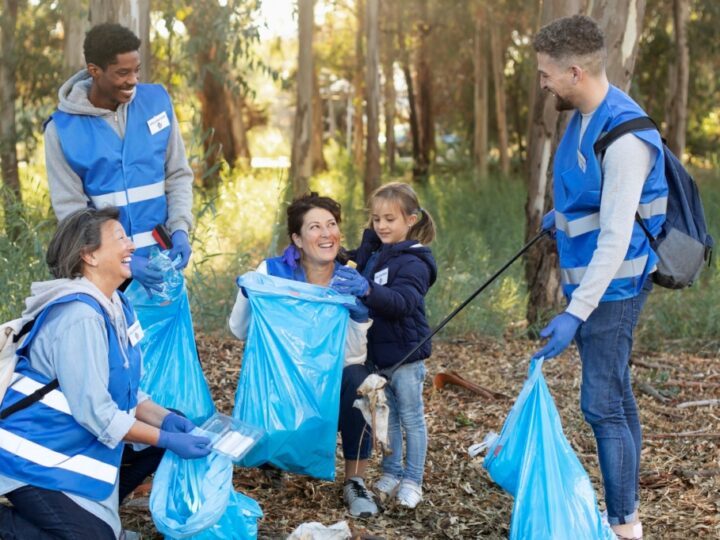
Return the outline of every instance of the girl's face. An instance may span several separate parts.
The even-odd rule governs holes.
[[[305,262],[317,265],[332,263],[337,256],[340,246],[341,233],[337,222],[331,212],[322,208],[313,208],[304,215],[300,234],[293,234],[292,239],[296,246],[302,251]]]
[[[391,200],[380,199],[373,204],[371,213],[371,217],[373,228],[381,240],[383,244],[394,244],[406,240],[410,230],[417,221],[417,216],[413,215],[407,216],[403,213],[401,208],[398,202]]]

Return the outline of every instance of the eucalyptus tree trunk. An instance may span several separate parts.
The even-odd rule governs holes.
[[[666,114],[667,134],[667,145],[675,155],[681,158],[684,152],[686,140],[687,110],[689,75],[689,49],[687,37],[687,25],[689,20],[690,10],[689,0],[673,0],[673,30],[675,57],[670,67],[669,101]]]
[[[312,143],[311,147],[312,171],[316,173],[327,170],[328,166],[323,153],[323,136],[324,134],[323,109],[318,75],[315,67],[313,71],[312,97],[313,101],[312,108]],[[332,103],[331,97],[327,103]]]
[[[474,76],[474,128],[473,153],[477,179],[486,179],[488,170],[488,67],[487,14],[485,0],[479,0],[474,7],[474,19],[475,23],[474,34],[474,52],[473,56]]]
[[[397,95],[394,82],[394,64],[396,53],[395,41],[396,37],[396,11],[390,3],[385,2],[381,4],[382,19],[388,23],[383,26],[381,51],[383,79],[385,138],[385,165],[390,174],[395,171],[396,143],[394,130],[396,110],[396,103]]]
[[[430,164],[435,148],[435,139],[432,94],[432,77],[429,60],[429,41],[432,28],[429,20],[427,0],[420,0],[420,19],[416,26],[418,45],[416,50],[415,63],[417,90],[417,106],[419,145],[418,159],[415,164],[413,171],[414,178],[421,181],[427,180]]]
[[[12,239],[17,238],[19,230],[13,217],[20,205],[22,199],[18,172],[16,118],[15,113],[15,100],[17,92],[15,70],[17,60],[16,41],[16,29],[18,6],[18,0],[3,0],[0,21],[0,43],[2,47],[2,55],[0,59],[0,170],[2,174],[2,197],[5,222],[5,233]]]
[[[353,96],[352,143],[353,163],[358,170],[362,169],[364,162],[364,112],[365,90],[363,82],[365,75],[365,67],[363,39],[365,25],[364,0],[357,0],[356,7],[356,15],[357,25],[355,45],[355,69],[353,79],[353,85],[354,91]]]
[[[559,17],[585,12],[599,22],[605,34],[608,52],[607,73],[610,82],[626,92],[630,86],[645,9],[645,0],[549,0],[544,2],[541,15],[541,25],[546,24]],[[552,206],[552,161],[557,144],[565,129],[570,114],[559,114],[555,109],[553,96],[539,89],[539,77],[536,76],[531,112],[532,118],[528,140],[528,196],[526,204],[526,239],[532,238],[539,231],[542,217]],[[557,254],[553,242],[545,241],[530,249],[526,257],[525,271],[528,290],[527,318],[529,323],[534,323],[546,312],[558,309],[562,297],[557,266]]]
[[[404,12],[400,9],[401,5],[399,2],[396,9],[400,10],[398,19],[398,39],[402,70],[407,89],[410,128],[412,147],[413,160],[416,165],[420,160],[420,131],[415,93],[415,86],[413,80],[410,63],[410,55],[407,45],[403,22],[405,16]]]
[[[118,23],[132,30],[142,41],[140,51],[141,68],[140,73],[140,80],[144,82],[150,82],[151,70],[151,55],[149,34],[150,22],[150,0],[90,0],[90,20],[91,26],[108,22]]]
[[[290,172],[294,197],[307,192],[312,171],[312,158],[311,154],[312,134],[312,91],[313,73],[312,40],[314,21],[314,0],[298,0],[298,61],[297,84],[297,99]]]
[[[85,66],[83,46],[84,38],[88,23],[88,14],[82,0],[66,0],[62,5],[63,43],[63,69],[66,76],[74,74]]]
[[[366,107],[367,124],[366,155],[364,177],[364,191],[366,199],[380,184],[380,150],[378,137],[379,133],[379,103],[380,99],[379,78],[379,45],[378,40],[379,22],[378,18],[379,6],[379,0],[366,0],[366,26],[367,34],[366,75],[366,88],[367,92]]]
[[[509,156],[508,127],[506,105],[505,77],[504,72],[504,56],[505,50],[501,33],[502,30],[499,24],[490,24],[490,38],[493,80],[495,93],[496,116],[498,132],[498,147],[500,159],[501,171],[506,177],[510,171]]]

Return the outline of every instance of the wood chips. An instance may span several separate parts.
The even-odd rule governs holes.
[[[424,487],[424,501],[413,511],[389,504],[383,513],[373,519],[355,520],[346,513],[342,501],[341,481],[325,482],[290,474],[283,488],[271,487],[261,471],[235,468],[234,487],[258,501],[266,515],[259,523],[259,538],[282,539],[303,522],[316,521],[329,525],[344,519],[358,536],[394,539],[442,539],[507,538],[513,499],[492,482],[482,465],[482,457],[470,459],[466,450],[490,431],[499,432],[508,412],[526,377],[528,360],[538,343],[516,338],[505,342],[472,339],[434,342],[434,356],[427,362],[428,376],[425,385],[426,415],[429,432],[429,446]],[[705,356],[652,354],[635,351],[633,373],[645,437],[641,467],[641,513],[646,539],[720,538],[720,394],[720,369],[713,353]],[[602,496],[594,439],[579,410],[580,367],[575,347],[544,367],[547,382],[561,414],[565,433],[594,483],[603,509]],[[241,342],[198,335],[198,349],[218,410],[227,414],[231,413],[242,354]],[[160,538],[141,499],[128,501],[121,509],[124,527],[141,532],[144,538]],[[511,400],[482,398],[468,389],[448,384],[438,391],[432,388],[433,375],[450,370],[487,389],[511,396]],[[378,457],[371,459],[370,481],[378,477]],[[342,478],[343,459],[338,451],[337,478]]]

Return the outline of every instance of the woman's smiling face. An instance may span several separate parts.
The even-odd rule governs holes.
[[[314,265],[321,265],[333,262],[337,256],[340,247],[341,233],[338,223],[332,213],[325,209],[316,207],[308,211],[304,216],[300,234],[293,234],[292,239],[296,246],[302,251],[304,261]]]

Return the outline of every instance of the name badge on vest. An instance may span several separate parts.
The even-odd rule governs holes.
[[[578,160],[578,164],[580,168],[583,172],[586,172],[586,160],[583,154],[578,150],[577,154]]]
[[[169,119],[166,112],[163,111],[147,121],[148,126],[152,135],[154,135],[166,128],[170,125]]]
[[[385,285],[388,281],[388,276],[389,270],[390,269],[386,268],[374,274],[374,282],[377,284],[381,285]]]
[[[130,343],[133,347],[137,345],[144,336],[144,333],[140,324],[139,320],[136,320],[128,329],[128,338]]]

